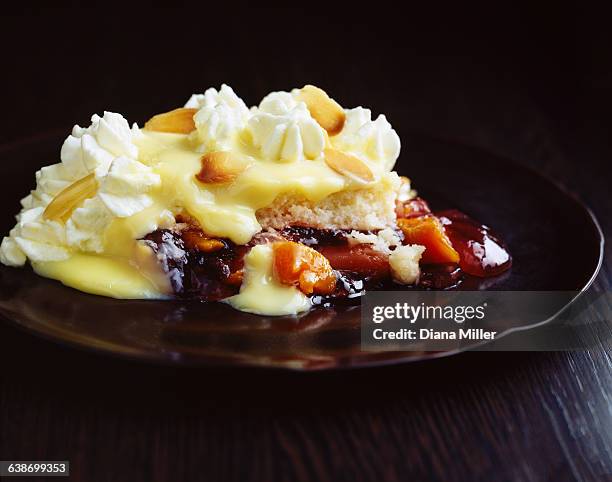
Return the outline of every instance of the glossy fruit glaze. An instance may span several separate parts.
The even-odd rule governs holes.
[[[420,221],[435,218],[436,225],[441,225],[440,235],[448,239],[459,256],[459,262],[431,263],[422,263],[420,280],[415,286],[405,287],[392,282],[387,254],[376,251],[368,244],[351,245],[348,240],[348,231],[338,230],[323,230],[306,227],[292,226],[279,231],[259,233],[246,245],[237,245],[226,239],[209,241],[197,227],[190,226],[181,231],[159,230],[149,234],[144,238],[155,251],[170,279],[176,296],[185,299],[197,299],[205,301],[219,300],[238,293],[242,280],[243,258],[252,246],[269,242],[286,240],[304,244],[318,251],[328,259],[337,276],[336,289],[329,295],[312,297],[315,304],[327,303],[332,300],[357,298],[366,290],[429,289],[451,289],[461,284],[466,275],[482,278],[495,277],[510,268],[513,260],[503,242],[488,226],[479,223],[458,210],[431,211],[424,199],[416,198],[397,207],[398,218]],[[398,236],[403,237],[402,231],[398,229]]]
[[[497,276],[511,267],[512,258],[502,240],[487,226],[479,223],[460,211],[455,210],[436,211],[436,216],[440,219],[453,246],[458,251],[460,258],[459,266],[464,272],[477,277],[488,277]]]

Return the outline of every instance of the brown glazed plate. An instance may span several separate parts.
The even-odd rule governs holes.
[[[4,320],[32,333],[69,346],[152,362],[193,365],[251,366],[308,370],[362,367],[408,362],[449,355],[457,352],[365,352],[360,350],[360,305],[338,305],[332,308],[318,308],[298,317],[263,317],[239,312],[219,303],[119,300],[86,294],[33,274],[32,269],[17,269],[0,266],[0,313]],[[569,290],[582,292],[590,285],[600,267],[603,254],[603,235],[593,214],[574,197],[532,169],[469,147],[419,137],[404,140],[401,157],[396,167],[399,173],[410,176],[416,189],[436,209],[457,208],[494,229],[507,244],[513,257],[512,269],[497,278],[465,280],[460,289],[529,290]],[[0,148],[2,175],[0,231],[3,235],[13,226],[20,199],[33,187],[34,172],[43,165],[57,162],[63,135],[51,134]]]

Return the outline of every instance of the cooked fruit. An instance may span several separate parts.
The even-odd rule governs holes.
[[[76,181],[60,192],[47,206],[43,213],[43,219],[65,222],[69,219],[73,211],[87,199],[95,196],[98,187],[94,172]]]
[[[330,294],[336,287],[336,277],[328,260],[319,252],[302,244],[288,241],[273,242],[274,266],[274,274],[277,280],[283,284],[296,285],[304,294]]]
[[[454,210],[448,210],[437,213],[446,231],[460,257],[459,264],[462,270],[471,275],[481,277],[495,276],[507,270],[512,265],[512,259],[504,244],[499,237],[486,226],[475,221],[460,211]]]
[[[453,247],[451,242],[446,234],[443,226],[439,219],[434,216],[428,215],[418,217],[399,219],[397,220],[398,226],[402,231],[404,235],[404,244],[417,244],[427,247],[421,259],[422,263],[459,263],[459,255]]]
[[[197,109],[191,108],[179,108],[168,112],[160,114],[154,116],[145,123],[144,129],[152,131],[171,133],[175,133],[186,134],[196,129],[193,117],[197,111]]]
[[[420,217],[426,215],[431,214],[431,211],[426,201],[418,197],[416,197],[410,200],[402,202],[398,200],[396,203],[396,214],[398,218]]]
[[[343,175],[364,183],[375,181],[375,177],[371,170],[365,162],[355,156],[330,148],[326,148],[324,151],[325,160],[328,166],[335,171]]]
[[[332,136],[341,132],[343,128],[346,118],[344,110],[339,104],[329,97],[325,91],[312,85],[307,85],[300,90],[300,97],[305,103],[312,117]]]
[[[188,248],[200,251],[206,253],[214,252],[224,248],[225,247],[225,243],[219,239],[207,237],[200,229],[187,229],[182,232],[182,237],[185,244]]]
[[[244,159],[236,156],[229,152],[223,151],[216,151],[205,154],[201,159],[201,171],[195,176],[201,183],[223,183],[232,181],[248,167],[250,163]]]
[[[320,253],[327,258],[334,269],[351,272],[374,279],[380,279],[388,276],[390,268],[387,255],[375,250],[369,245],[362,244],[353,246],[323,246],[319,248]]]
[[[242,283],[244,275],[244,269],[240,269],[236,271],[231,273],[230,274],[225,281],[226,281],[226,283],[230,285],[239,287]]]

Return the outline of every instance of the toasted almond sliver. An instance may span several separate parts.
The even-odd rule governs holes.
[[[232,181],[248,167],[250,163],[244,159],[236,156],[229,152],[225,151],[214,151],[206,154],[202,156],[201,161],[202,166],[200,172],[195,176],[201,183],[223,183]]]
[[[194,116],[198,109],[190,108],[179,108],[168,112],[160,114],[154,116],[145,123],[144,129],[157,132],[178,133],[186,134],[189,133],[195,129]]]
[[[325,148],[324,153],[325,161],[330,168],[345,176],[350,177],[362,182],[370,182],[374,181],[375,177],[371,170],[365,162],[355,156],[330,148]]]
[[[325,91],[312,85],[306,85],[300,91],[300,97],[305,103],[311,115],[327,132],[331,136],[338,134],[342,131],[345,121],[345,112],[339,104],[329,97]]]
[[[70,217],[75,209],[87,199],[95,196],[98,186],[95,178],[95,174],[91,173],[73,183],[56,195],[47,206],[43,213],[43,219],[66,222]]]

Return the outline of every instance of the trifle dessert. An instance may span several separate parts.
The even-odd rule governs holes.
[[[358,297],[366,290],[407,287],[445,289],[458,285],[464,276],[494,277],[510,267],[511,259],[502,242],[488,229],[456,210],[432,213],[426,201],[418,197],[409,180],[392,171],[400,152],[400,139],[383,114],[374,119],[370,110],[360,107],[344,109],[324,91],[314,86],[268,94],[258,105],[249,109],[228,85],[193,95],[184,106],[152,117],[142,128],[111,112],[93,116],[89,128],[75,126],[61,148],[61,162],[38,170],[35,189],[21,201],[22,207],[15,226],[0,246],[0,262],[12,267],[29,263],[37,273],[86,292],[123,299],[184,299],[227,303],[239,310],[266,315],[292,315],[315,306]]]

